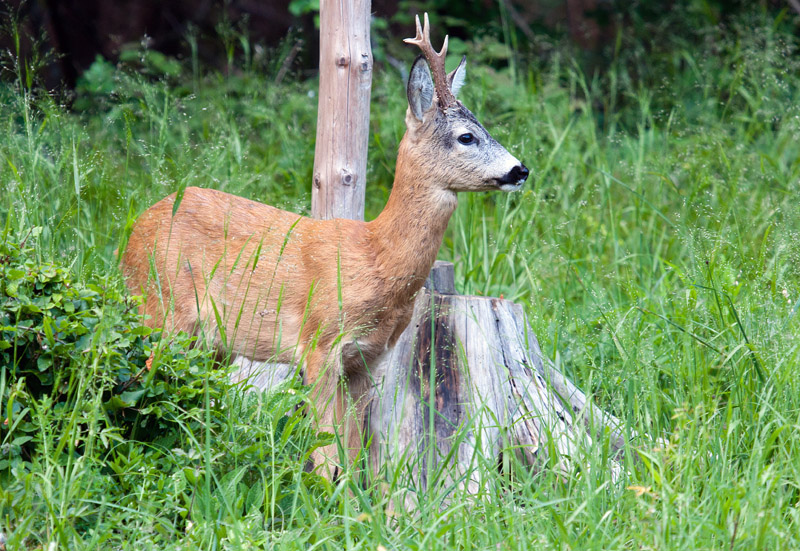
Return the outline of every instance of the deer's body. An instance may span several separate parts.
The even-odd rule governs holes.
[[[256,361],[305,362],[305,380],[316,384],[315,399],[321,412],[320,427],[342,431],[348,403],[356,406],[347,447],[354,451],[360,440],[360,417],[371,364],[395,342],[410,320],[414,298],[433,265],[448,222],[457,204],[456,191],[516,190],[527,177],[527,169],[496,142],[454,96],[463,79],[463,62],[449,77],[444,74],[442,52],[441,67],[435,67],[436,88],[421,57],[412,68],[408,89],[407,131],[400,145],[393,188],[385,209],[373,222],[311,219],[222,192],[187,187],[176,211],[174,194],[148,209],[137,221],[121,261],[130,290],[147,296],[143,308],[150,324],[199,334],[213,346]],[[317,461],[328,465],[327,474],[333,474],[336,448],[323,450]],[[340,383],[346,383],[347,391],[337,392]],[[418,42],[423,37],[418,23]]]
[[[123,256],[124,273],[131,284],[146,282],[144,287],[134,289],[147,295],[144,311],[150,323],[191,333],[201,330],[212,344],[253,360],[289,362],[301,358],[309,341],[316,339],[316,349],[326,349],[341,334],[351,338],[343,344],[347,352],[370,361],[391,346],[405,327],[413,307],[413,298],[425,280],[437,254],[447,222],[456,204],[455,192],[425,194],[424,180],[404,175],[402,164],[398,168],[392,200],[378,218],[370,222],[341,219],[315,220],[223,192],[188,187],[173,218],[174,194],[154,205],[140,217]],[[313,381],[316,375],[310,364],[306,375]],[[409,221],[406,209],[417,214]],[[160,277],[149,277],[152,268]]]

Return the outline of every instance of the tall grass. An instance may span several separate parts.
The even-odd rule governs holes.
[[[272,397],[231,396],[225,428],[210,436],[183,432],[173,447],[153,449],[134,443],[118,443],[104,456],[81,455],[68,465],[57,464],[43,451],[3,479],[17,482],[0,490],[0,529],[14,546],[96,549],[244,548],[587,549],[791,549],[800,547],[800,70],[796,40],[759,15],[725,30],[709,28],[703,47],[677,49],[658,58],[622,49],[606,75],[584,75],[566,55],[530,69],[517,81],[471,60],[463,99],[496,138],[530,166],[533,178],[523,193],[462,196],[440,255],[455,262],[457,287],[466,294],[501,295],[522,303],[546,353],[603,407],[624,420],[629,431],[664,438],[663,444],[640,450],[619,483],[606,470],[602,440],[586,451],[586,462],[568,476],[548,471],[530,473],[512,462],[503,473],[482,464],[485,486],[478,497],[432,491],[416,495],[417,509],[407,513],[397,506],[410,491],[402,465],[365,489],[351,480],[329,488],[304,474],[301,456],[314,440],[304,419],[292,413],[304,391],[294,388]],[[121,286],[114,252],[137,213],[187,183],[221,189],[301,213],[308,209],[316,105],[314,81],[273,84],[270,75],[247,71],[157,79],[107,67],[113,93],[82,90],[83,111],[69,111],[55,98],[11,86],[0,88],[2,219],[21,234],[34,225],[43,227],[37,255],[69,264],[78,276]],[[376,216],[388,194],[405,111],[404,83],[389,69],[375,73],[366,216]],[[641,80],[645,68],[664,77]],[[44,434],[43,445],[61,436]]]

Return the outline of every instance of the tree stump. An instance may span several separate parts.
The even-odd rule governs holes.
[[[554,458],[556,468],[567,470],[569,458],[574,458],[599,430],[611,430],[611,450],[618,451],[624,444],[617,420],[586,401],[586,396],[544,359],[536,338],[527,324],[522,307],[504,299],[455,295],[452,263],[437,262],[426,285],[417,296],[412,320],[396,345],[374,370],[375,382],[368,411],[372,443],[369,460],[373,472],[377,472],[386,464],[402,461],[411,466],[412,476],[424,488],[440,467],[449,462],[454,469],[444,469],[440,484],[451,485],[457,477],[470,493],[478,491],[481,483],[477,465],[499,465],[504,453],[512,453],[536,470]],[[621,467],[613,458],[610,467],[615,477]]]

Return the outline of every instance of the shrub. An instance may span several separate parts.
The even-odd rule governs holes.
[[[34,228],[22,242],[13,240],[7,231],[0,236],[0,397],[2,432],[12,431],[13,440],[6,434],[0,454],[0,469],[29,452],[42,433],[59,427],[72,437],[62,446],[79,452],[88,432],[95,431],[114,440],[133,439],[155,441],[166,437],[179,423],[191,430],[205,424],[208,412],[213,425],[222,419],[222,395],[231,386],[224,371],[215,370],[213,357],[205,350],[192,346],[194,338],[183,334],[165,339],[142,323],[136,311],[137,302],[123,291],[118,281],[111,284],[96,281],[76,282],[68,267],[37,259],[31,244],[41,231]]]

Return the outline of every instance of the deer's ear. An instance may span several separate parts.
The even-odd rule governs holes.
[[[414,116],[421,122],[424,120],[424,115],[431,107],[433,103],[434,89],[434,85],[428,65],[423,56],[419,56],[415,61],[410,72],[407,88],[407,94],[409,106]]]
[[[460,89],[464,85],[466,74],[466,55],[464,55],[456,69],[448,74],[448,83],[453,96],[457,96]]]

